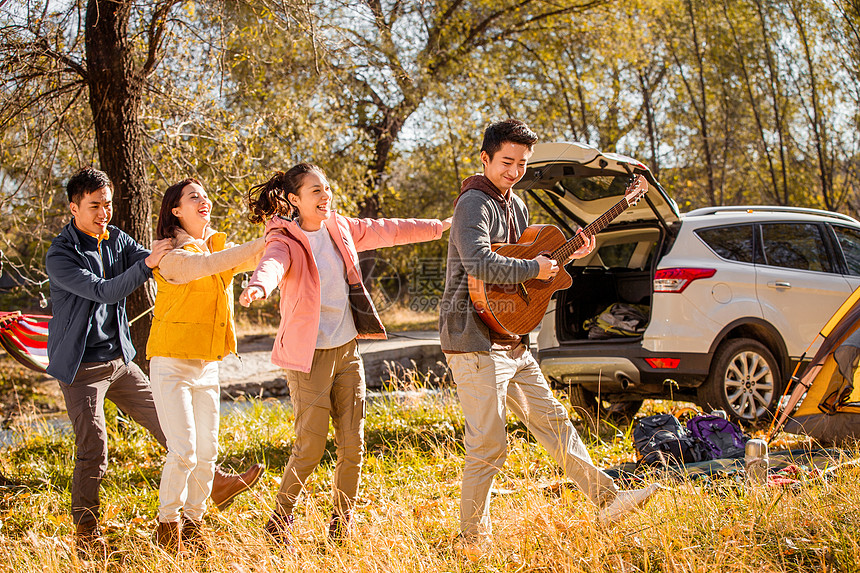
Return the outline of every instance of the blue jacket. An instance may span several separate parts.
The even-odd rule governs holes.
[[[81,362],[96,303],[116,304],[120,343],[124,360],[127,364],[136,354],[132,344],[125,306],[125,298],[152,276],[152,271],[143,260],[151,253],[115,226],[108,226],[110,237],[100,243],[105,264],[104,275],[111,278],[102,278],[102,261],[84,251],[71,221],[52,242],[46,256],[46,266],[49,279],[53,313],[49,323],[47,347],[49,363],[47,372],[64,383],[72,384]]]

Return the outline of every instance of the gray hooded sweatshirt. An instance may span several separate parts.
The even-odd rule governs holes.
[[[511,238],[518,238],[528,224],[528,212],[524,202],[511,191],[509,200],[515,228],[509,236],[506,202],[492,197],[482,190],[469,187],[470,178],[464,182],[464,190],[458,198],[454,210],[448,247],[445,288],[440,308],[439,330],[442,351],[447,353],[488,352],[492,346],[489,328],[483,323],[472,304],[468,288],[468,274],[487,283],[504,284],[516,284],[537,277],[540,265],[533,259],[518,259],[501,256],[491,251],[491,244],[511,242]]]

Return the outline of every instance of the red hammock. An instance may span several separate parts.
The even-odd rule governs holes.
[[[0,312],[0,343],[11,356],[25,366],[35,371],[44,372],[48,364],[47,350],[48,322],[51,317],[46,315],[26,315],[17,310],[13,312]]]

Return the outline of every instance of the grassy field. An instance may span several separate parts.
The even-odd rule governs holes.
[[[366,422],[367,454],[354,534],[340,546],[330,544],[323,533],[331,510],[332,442],[322,465],[311,478],[296,515],[297,555],[291,555],[269,544],[263,531],[293,439],[291,408],[279,402],[247,402],[223,417],[221,436],[224,465],[238,469],[258,460],[269,468],[258,486],[222,513],[212,508],[207,517],[208,552],[176,558],[161,551],[152,541],[163,452],[141,429],[111,422],[111,463],[103,490],[103,522],[115,551],[107,562],[80,562],[74,550],[68,505],[73,459],[73,439],[40,423],[30,426],[19,420],[21,441],[0,454],[0,472],[26,485],[0,489],[0,570],[44,573],[64,571],[361,571],[365,572],[448,571],[702,571],[850,571],[859,570],[860,468],[848,467],[832,473],[831,479],[803,481],[793,487],[747,490],[740,481],[670,482],[643,511],[610,528],[598,527],[592,505],[563,479],[559,469],[516,420],[510,419],[509,457],[503,473],[497,479],[493,504],[494,544],[483,553],[466,555],[456,550],[463,426],[459,404],[450,391],[424,393],[418,390],[373,399]],[[596,462],[605,467],[635,459],[627,428],[606,428],[585,438]],[[648,402],[645,409],[667,411],[672,403]],[[793,445],[784,439],[776,447]]]

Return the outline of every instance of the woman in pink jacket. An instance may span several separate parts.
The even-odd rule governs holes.
[[[300,163],[284,173],[279,172],[265,183],[250,189],[249,200],[253,222],[266,221],[266,250],[239,302],[244,305],[268,296],[279,286],[281,320],[272,354],[272,362],[286,369],[291,401],[294,409],[296,438],[277,496],[277,506],[265,529],[280,544],[291,546],[292,510],[306,480],[319,463],[325,450],[330,416],[334,426],[337,457],[334,476],[334,510],[327,533],[335,541],[346,535],[359,483],[362,460],[366,386],[362,361],[357,349],[356,338],[385,338],[385,332],[361,279],[357,251],[438,239],[450,225],[450,219],[352,219],[331,211],[332,192],[323,171],[316,165]]]

